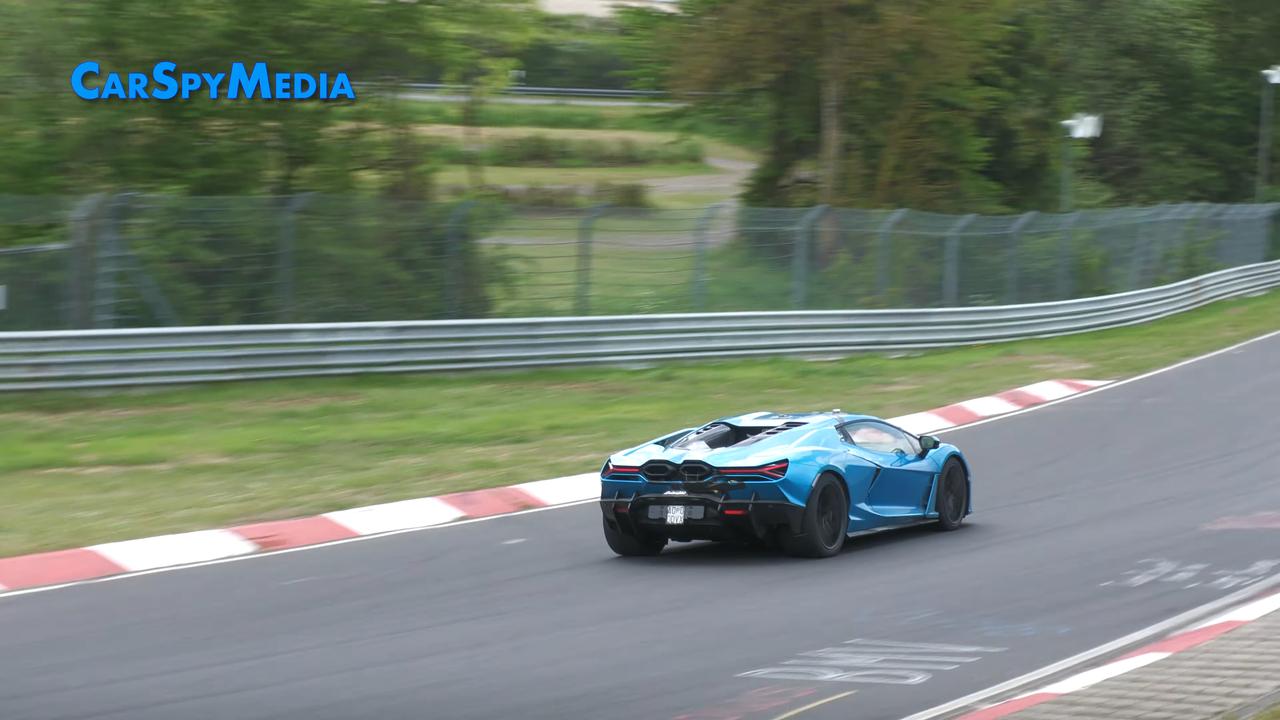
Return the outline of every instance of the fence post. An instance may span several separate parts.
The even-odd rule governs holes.
[[[93,308],[93,329],[113,329],[116,323],[115,306],[117,300],[120,265],[119,240],[119,225],[123,208],[129,201],[129,195],[120,194],[113,197],[107,202],[103,219],[103,230],[94,247]]]
[[[312,192],[290,197],[283,210],[277,262],[277,321],[282,323],[292,321],[295,299],[294,284],[296,265],[296,214],[311,200]]]
[[[1056,297],[1061,300],[1069,299],[1075,290],[1070,270],[1071,250],[1074,244],[1074,228],[1082,213],[1078,211],[1069,216],[1063,228],[1063,237],[1058,246],[1056,285]]]
[[[945,236],[944,265],[942,293],[944,306],[959,306],[960,233],[969,224],[978,217],[977,213],[964,216],[955,222],[948,230]]]
[[[1162,221],[1163,211],[1169,206],[1161,204],[1144,212],[1142,222],[1135,235],[1133,251],[1131,256],[1125,290],[1135,290],[1141,282],[1142,269],[1151,252],[1151,244],[1150,233],[1152,225]]]
[[[877,295],[883,302],[888,303],[889,279],[891,271],[891,234],[893,229],[909,211],[907,208],[899,208],[892,212],[881,224],[877,231],[876,265],[877,285],[876,291]]]
[[[709,207],[701,214],[696,222],[694,232],[694,258],[692,282],[692,311],[697,312],[705,311],[706,294],[706,235],[711,223],[725,204],[719,203]]]
[[[71,212],[68,234],[67,325],[73,329],[91,327],[93,322],[92,296],[93,292],[93,267],[92,256],[94,244],[93,227],[106,197],[104,193],[95,193],[79,201]]]
[[[1036,211],[1032,211],[1023,215],[1014,223],[1009,232],[1010,236],[1010,242],[1006,256],[1006,279],[1005,300],[1006,304],[1016,304],[1019,293],[1020,265],[1021,255],[1020,250],[1022,235],[1026,227],[1040,214]]]
[[[814,225],[830,208],[826,205],[819,205],[809,210],[801,219],[797,227],[793,238],[792,259],[792,309],[804,309],[807,303],[811,240]]]
[[[462,263],[462,244],[465,239],[471,209],[475,205],[475,200],[466,200],[458,205],[451,213],[447,221],[446,238],[446,266],[445,289],[446,293],[445,304],[446,317],[459,319],[462,315],[462,285],[464,270]]]
[[[121,268],[129,273],[131,280],[145,303],[162,324],[172,326],[180,324],[176,314],[157,284],[151,276],[140,264],[137,257],[128,246],[127,240],[121,235],[116,235],[115,240],[115,250],[122,261]],[[127,200],[138,193],[128,193],[123,195]]]
[[[592,207],[582,219],[579,225],[578,240],[578,255],[577,260],[575,314],[583,317],[589,313],[590,271],[593,227],[596,220],[607,212],[611,206],[606,204]]]
[[[1175,206],[1176,210],[1167,220],[1179,220],[1181,223],[1175,235],[1162,233],[1158,241],[1159,251],[1157,255],[1158,264],[1155,275],[1159,283],[1169,282],[1179,279],[1180,255],[1186,247],[1187,239],[1201,212],[1205,203],[1185,203]]]

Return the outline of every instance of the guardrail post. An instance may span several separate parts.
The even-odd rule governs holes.
[[[458,205],[448,216],[446,232],[446,244],[445,311],[447,317],[459,319],[462,315],[462,285],[464,277],[462,246],[466,239],[468,224],[471,210],[476,202],[472,200],[466,200]]]
[[[692,308],[694,312],[701,312],[705,310],[706,295],[706,250],[707,240],[706,236],[711,223],[725,204],[719,203],[708,207],[699,217],[694,228],[694,255],[693,274],[691,283],[692,293]]]
[[[1022,234],[1027,226],[1040,214],[1036,211],[1032,211],[1023,215],[1014,223],[1009,232],[1010,240],[1006,256],[1006,279],[1005,298],[1006,304],[1016,304],[1019,293],[1020,266],[1021,256],[1020,248],[1022,239]]]
[[[1074,228],[1082,213],[1076,211],[1069,216],[1063,228],[1063,235],[1058,247],[1056,282],[1056,298],[1061,299],[1069,299],[1074,290],[1074,284],[1070,266],[1072,257],[1071,251],[1074,245]]]
[[[899,208],[890,214],[881,224],[877,231],[876,259],[877,277],[876,295],[883,301],[887,302],[889,289],[889,279],[891,271],[891,248],[892,230],[910,210],[906,208]]]
[[[579,225],[578,240],[578,255],[577,260],[575,314],[583,317],[589,313],[590,272],[593,228],[595,221],[609,210],[610,206],[606,204],[592,207],[583,218]]]
[[[296,215],[311,198],[313,193],[306,193],[290,198],[283,209],[277,261],[277,314],[278,322],[288,322],[292,320],[295,300],[294,283],[296,264]]]
[[[959,300],[960,234],[964,228],[977,218],[978,214],[969,214],[956,221],[948,230],[945,236],[943,280],[942,291],[944,306],[959,306]]]
[[[801,219],[796,228],[793,239],[792,256],[792,309],[803,309],[807,304],[808,294],[811,241],[814,225],[830,208],[826,205],[819,205],[809,210]]]

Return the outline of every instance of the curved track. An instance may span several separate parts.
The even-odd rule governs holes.
[[[967,451],[975,467],[976,513],[957,534],[917,529],[858,540],[834,560],[802,561],[708,545],[688,546],[649,560],[613,558],[601,538],[597,508],[590,504],[210,566],[0,599],[0,707],[5,720],[228,718],[323,720],[469,718],[774,718],[811,706],[788,717],[886,719],[905,716],[1074,654],[1238,590],[1280,570],[1280,529],[1211,529],[1225,517],[1280,510],[1276,449],[1280,444],[1280,335],[1198,362],[1032,412],[944,433]]]

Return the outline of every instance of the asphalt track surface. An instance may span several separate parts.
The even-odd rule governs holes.
[[[681,546],[653,559],[616,559],[601,540],[597,507],[588,504],[247,560],[0,598],[0,716],[6,720],[97,718],[140,720],[230,719],[391,720],[510,718],[898,719],[1080,652],[1231,593],[1280,569],[1280,529],[1214,530],[1205,527],[1224,517],[1280,510],[1277,451],[1280,446],[1280,335],[1167,372],[1016,416],[944,433],[968,452],[975,470],[977,512],[959,533],[917,529],[858,539],[837,559],[805,561],[707,544]]]

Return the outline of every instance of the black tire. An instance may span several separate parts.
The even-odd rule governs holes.
[[[824,474],[818,478],[810,494],[804,511],[801,532],[795,535],[785,529],[779,530],[778,537],[783,551],[790,555],[798,557],[825,558],[840,554],[847,537],[849,503],[842,482],[832,474]]]
[[[955,458],[951,458],[945,464],[939,476],[935,506],[939,515],[938,530],[951,531],[960,527],[968,510],[969,498],[968,479],[963,465]]]
[[[611,523],[608,519],[604,517],[603,522],[605,539],[611,549],[620,556],[654,556],[659,554],[667,543],[667,539],[663,537],[646,535],[638,536],[625,532],[621,527]]]

